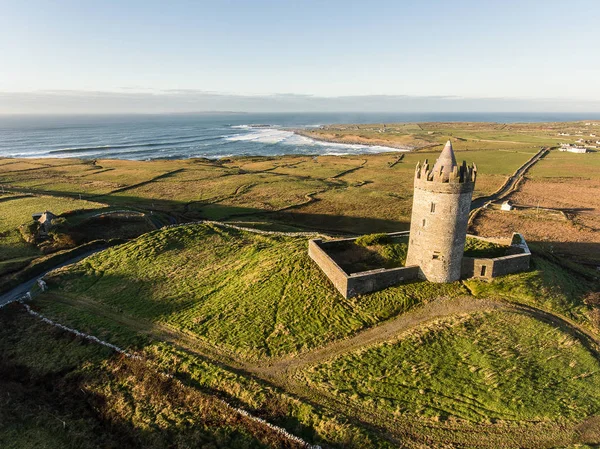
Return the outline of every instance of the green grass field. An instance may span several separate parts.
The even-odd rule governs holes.
[[[579,178],[596,180],[600,179],[600,152],[593,153],[579,154],[555,151],[541,161],[532,168],[529,176],[534,179],[545,178]]]
[[[50,211],[57,215],[70,211],[80,209],[94,209],[106,206],[101,203],[62,197],[43,196],[21,198],[11,199],[0,201],[0,232],[10,231],[22,224],[30,223],[32,214],[38,212]]]
[[[600,412],[599,361],[579,341],[555,328],[523,314],[512,312],[496,312],[465,318],[455,318],[430,325],[394,341],[342,356],[330,362],[305,370],[300,376],[311,386],[337,398],[349,401],[358,406],[386,412],[394,416],[408,414],[433,421],[446,420],[451,417],[476,422],[487,422],[491,420],[530,421],[559,419],[580,419]]]
[[[407,310],[415,305],[440,296],[450,297],[466,293],[460,284],[439,284],[411,283],[359,298],[342,301],[329,281],[308,256],[306,238],[267,236],[211,225],[192,225],[149,233],[131,242],[90,257],[67,271],[59,272],[49,279],[53,293],[70,297],[89,299],[131,316],[171,326],[200,338],[225,351],[232,351],[242,358],[272,357],[302,352],[350,334]],[[49,311],[53,304],[40,304]]]
[[[81,340],[51,327],[15,308],[0,313],[0,373],[0,446],[4,448],[102,448],[115,447],[140,448],[183,448],[191,446],[213,448],[300,448],[266,428],[241,417],[225,407],[215,398],[195,388],[176,383],[159,375],[147,365],[115,356],[110,350]]]
[[[37,196],[23,197],[18,194],[8,198],[0,197],[0,275],[20,264],[26,259],[30,259],[41,255],[40,250],[35,246],[24,241],[18,229],[20,225],[32,222],[32,213],[50,211],[57,215],[69,211],[81,209],[96,209],[106,206],[100,203],[61,197],[47,196]]]

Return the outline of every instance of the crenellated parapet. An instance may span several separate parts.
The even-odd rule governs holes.
[[[427,159],[426,159],[423,164],[419,161],[416,166],[415,175],[415,182],[418,180],[442,183],[475,183],[477,174],[477,168],[474,162],[470,167],[464,160],[461,166],[454,165],[447,167],[442,165],[431,167]]]

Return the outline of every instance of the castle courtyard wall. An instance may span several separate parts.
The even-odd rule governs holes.
[[[478,278],[491,279],[508,274],[529,270],[531,258],[531,253],[527,244],[521,234],[513,234],[511,241],[517,241],[521,243],[513,243],[507,251],[508,255],[495,258],[481,258],[463,257],[461,278]],[[473,238],[480,238],[476,236],[470,236]],[[489,241],[492,239],[481,239]]]
[[[419,270],[419,266],[409,266],[390,269],[373,270],[349,275],[347,286],[348,290],[348,297],[352,297],[360,294],[364,294],[384,289],[392,286],[401,284],[418,278]]]
[[[322,239],[309,240],[309,245],[308,254],[317,264],[334,285],[337,290],[346,298],[348,297],[348,276],[330,256],[321,248]]]
[[[412,280],[417,279],[419,270],[419,266],[413,266],[401,267],[390,269],[379,269],[356,273],[349,275],[327,254],[326,247],[334,247],[343,242],[357,240],[354,238],[324,242],[320,239],[310,240],[308,254],[317,264],[331,281],[337,290],[346,298],[354,297],[360,294],[365,294],[380,290]],[[404,232],[390,234],[393,235],[402,235],[407,234]]]
[[[328,254],[327,250],[356,239],[356,237],[338,240],[326,241],[319,239],[310,240],[308,254],[317,264],[339,292],[346,298],[369,293],[414,280],[419,278],[420,266],[412,265],[390,269],[384,268],[350,274],[346,273]],[[484,258],[462,257],[460,278],[468,278],[491,279],[504,275],[528,270],[530,266],[531,254],[526,242],[520,234],[513,234],[512,243],[505,256],[494,258]],[[407,231],[388,234],[392,236],[407,235]],[[499,239],[489,239],[481,238],[481,240],[500,242]],[[502,243],[508,243],[512,239],[500,239]],[[480,238],[476,236],[469,236],[473,238]]]

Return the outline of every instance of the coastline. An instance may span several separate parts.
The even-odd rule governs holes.
[[[383,139],[375,141],[373,140],[358,136],[346,136],[339,138],[332,138],[316,135],[305,129],[290,129],[290,131],[297,135],[319,142],[325,143],[347,145],[358,145],[370,147],[378,147],[389,148],[401,152],[413,152],[425,148],[408,145],[404,145],[396,143]],[[442,145],[436,143],[436,144],[430,146],[435,146]]]
[[[175,120],[162,117],[151,120],[130,118],[122,122],[90,120],[85,126],[60,119],[35,121],[3,130],[3,140],[0,144],[0,157],[29,159],[54,158],[140,160],[206,159],[215,160],[227,158],[290,156],[296,155],[313,156],[337,156],[436,151],[450,137],[461,142],[461,150],[522,149],[583,141],[593,148],[598,148],[597,139],[600,121],[581,122],[509,124],[474,122],[378,123],[333,124],[329,125],[318,124],[317,117],[310,116],[302,118],[306,123],[296,117],[267,120],[263,115],[234,119],[226,115],[224,118],[199,119],[187,117]]]

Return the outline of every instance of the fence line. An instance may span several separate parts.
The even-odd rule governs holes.
[[[31,315],[50,325],[75,335],[79,337],[104,346],[131,359],[138,360],[143,360],[143,357],[130,353],[119,347],[96,337],[66,326],[54,321],[35,311],[26,303],[21,300],[19,302],[23,305],[26,311]],[[215,398],[228,409],[251,420],[267,427],[288,439],[301,445],[309,449],[321,449],[320,445],[312,445],[301,438],[292,434],[285,429],[270,423],[263,419],[253,415],[245,410],[234,406],[220,398]],[[161,377],[165,377],[171,379],[183,387],[187,386],[173,375],[160,371],[156,371]]]
[[[233,224],[209,220],[200,220],[181,224],[168,225],[160,229],[165,229],[189,226],[203,224],[210,224],[253,233],[265,235],[274,235],[294,237],[323,236],[318,231],[296,232],[270,231],[253,228],[234,225]]]

